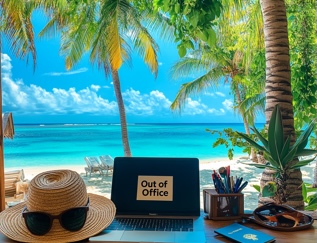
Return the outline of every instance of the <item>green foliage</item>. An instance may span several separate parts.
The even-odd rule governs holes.
[[[302,192],[303,200],[305,204],[305,210],[312,211],[316,210],[317,208],[317,188],[312,188],[311,184],[307,183],[303,183],[302,186]],[[275,183],[273,182],[267,182],[265,186],[263,187],[262,192],[262,196],[265,197],[271,197],[275,195],[277,188]],[[251,185],[259,192],[261,192],[261,189],[259,185]]]
[[[294,102],[294,113],[295,115],[294,120],[296,129],[298,130],[317,116],[317,78],[316,74],[317,70],[317,48],[316,44],[317,40],[316,31],[317,31],[316,16],[316,1],[291,0],[287,8],[288,13],[290,49],[292,78],[292,91]]]
[[[263,188],[261,192],[261,188],[260,185],[252,185],[257,191],[261,193],[263,197],[273,197],[277,191],[277,187],[275,182],[271,181],[270,181],[266,183]]]
[[[231,128],[227,128],[222,131],[220,131],[207,129],[205,130],[213,135],[215,134],[219,136],[216,140],[212,145],[213,148],[223,145],[228,149],[227,155],[230,160],[232,160],[234,155],[234,148],[237,147],[244,148],[242,152],[247,153],[250,155],[251,151],[251,149],[247,142],[244,141],[238,134],[238,133]],[[252,135],[253,139],[256,139],[255,135]]]
[[[261,191],[263,197],[273,197],[277,191],[277,186],[275,182],[271,181],[269,182],[267,182],[262,189],[262,193]]]
[[[252,185],[257,191],[261,193],[263,197],[273,197],[277,191],[277,187],[275,183],[276,182],[270,181],[266,183],[263,188],[261,192],[261,188],[260,185]]]
[[[303,183],[302,186],[302,192],[303,200],[305,204],[305,210],[309,210],[312,211],[317,209],[317,188],[312,188],[311,184],[307,183]]]
[[[222,6],[220,0],[207,0],[203,1],[199,0],[153,0],[153,7],[155,11],[159,11],[165,14],[169,17],[170,24],[174,27],[174,31],[175,41],[179,43],[178,50],[180,57],[184,57],[186,55],[187,49],[193,49],[194,43],[197,39],[197,38],[201,40],[211,46],[215,45],[216,41],[216,34],[213,28],[213,21],[218,17],[219,17]]]
[[[265,164],[249,164],[263,169],[267,167],[276,171],[278,178],[287,171],[301,167],[306,165],[315,159],[317,152],[317,150],[305,149],[308,142],[309,137],[314,127],[314,120],[306,129],[297,139],[293,145],[291,145],[291,138],[289,135],[284,141],[284,132],[281,112],[277,104],[274,109],[270,120],[266,139],[253,125],[253,130],[259,140],[261,144],[256,141],[249,136],[245,134],[238,132],[237,133],[248,142],[250,146],[258,150],[263,152],[264,156],[269,163]],[[305,156],[309,156],[311,155],[315,155],[309,159],[303,160],[299,160],[299,157]]]

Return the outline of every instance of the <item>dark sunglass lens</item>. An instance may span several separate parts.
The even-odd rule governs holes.
[[[50,231],[51,225],[51,220],[49,216],[41,213],[32,212],[25,215],[25,222],[30,232],[35,235],[43,235]]]
[[[73,208],[75,209],[71,209],[63,213],[63,214],[61,217],[61,223],[65,229],[69,230],[70,231],[76,231],[81,229],[84,225],[86,220],[87,210],[86,208]]]

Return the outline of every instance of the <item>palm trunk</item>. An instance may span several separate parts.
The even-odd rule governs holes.
[[[1,33],[0,35],[0,112],[1,116],[0,123],[0,212],[4,210],[5,208],[5,194],[4,175],[4,158],[3,135],[3,131],[2,126],[3,128],[2,119],[2,73],[1,71],[2,67],[1,58],[2,52],[2,48]]]
[[[239,114],[240,113],[243,119],[243,122],[246,134],[250,135],[250,130],[248,122],[246,116],[243,111],[239,108]],[[235,85],[235,89],[236,97],[238,105],[238,107],[240,107],[240,105],[242,102],[242,101],[239,88],[238,85]],[[258,161],[256,155],[256,154],[253,148],[251,148],[251,157],[252,161],[256,162]],[[233,76],[232,79],[234,78]]]
[[[284,0],[260,0],[264,23],[264,33],[266,53],[266,84],[265,88],[266,96],[266,123],[268,123],[275,105],[279,103],[282,113],[283,123],[285,135],[291,135],[293,143],[295,140],[295,136],[293,110],[292,100],[290,62],[286,9]],[[278,184],[278,201],[292,206],[297,209],[303,209],[304,205],[301,190],[302,177],[299,169],[292,172],[286,172],[284,177]],[[261,180],[261,185],[268,179],[267,175],[272,174],[266,169],[263,173]],[[260,195],[259,200],[259,204],[268,199],[262,199]]]
[[[124,152],[124,156],[126,157],[130,157],[132,156],[129,144],[128,135],[127,124],[126,119],[125,108],[122,96],[121,89],[118,72],[117,70],[112,69],[112,76],[115,93],[118,105],[119,113],[120,117],[121,129],[122,140]]]

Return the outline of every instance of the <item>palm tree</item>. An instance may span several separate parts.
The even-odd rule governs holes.
[[[31,16],[32,12],[38,5],[38,1],[9,0],[11,1],[0,0],[0,69],[0,114],[2,114],[2,79],[1,66],[2,44],[2,33],[6,36],[10,47],[13,53],[18,57],[23,59],[24,58],[28,59],[28,54],[31,53],[33,59],[34,69],[36,64],[36,51],[34,43],[34,36],[33,27],[31,21]],[[5,192],[4,185],[4,153],[3,142],[2,117],[0,120],[0,190],[0,211],[5,210],[5,203],[4,196]]]
[[[231,89],[234,95],[235,105],[234,107],[242,117],[246,133],[250,135],[249,125],[254,123],[256,112],[261,107],[261,101],[259,106],[250,106],[250,102],[255,101],[254,96],[259,102],[258,96],[262,95],[258,93],[264,88],[264,80],[254,77],[253,82],[248,81],[251,73],[250,68],[252,60],[256,53],[263,48],[263,41],[263,34],[261,34],[262,23],[259,19],[260,7],[257,3],[252,3],[248,0],[248,4],[242,5],[241,1],[223,1],[223,11],[218,22],[217,33],[218,43],[213,47],[209,47],[203,46],[198,50],[192,52],[173,66],[172,71],[173,78],[185,77],[198,72],[199,77],[194,80],[182,85],[174,101],[171,106],[171,109],[180,111],[190,95],[196,94],[210,87],[217,87],[221,79],[225,76],[225,82],[230,83]],[[251,155],[253,160],[256,161],[256,154],[252,148]],[[251,86],[259,92],[251,94]],[[245,99],[249,99],[249,103],[243,105]],[[252,35],[253,39],[248,37]]]
[[[49,33],[57,27],[62,28],[62,43],[61,50],[62,54],[66,55],[66,66],[69,70],[75,63],[79,61],[85,52],[90,51],[90,59],[92,63],[97,63],[98,67],[103,69],[106,77],[111,74],[117,101],[120,117],[122,140],[124,151],[124,156],[132,156],[131,150],[129,144],[128,133],[125,109],[120,86],[119,70],[123,63],[129,63],[132,49],[136,50],[150,68],[154,75],[157,76],[158,66],[157,55],[158,47],[146,28],[141,22],[143,20],[141,15],[128,0],[108,0],[92,1],[83,1],[72,4],[66,10],[55,9],[53,17],[41,34]]]
[[[260,0],[261,8],[263,16],[264,26],[264,32],[266,55],[266,84],[265,88],[266,96],[266,121],[268,123],[275,105],[279,104],[281,109],[284,129],[284,136],[288,135],[292,135],[292,142],[294,142],[295,138],[294,122],[291,86],[290,57],[289,52],[288,32],[287,25],[286,9],[284,0]],[[283,194],[284,202],[297,209],[303,209],[304,205],[301,189],[302,179],[301,171],[298,169],[288,173],[286,177],[280,182],[281,184],[279,193]],[[265,169],[262,175],[261,181],[261,185],[270,180],[272,180],[273,170]],[[260,205],[272,200],[273,199],[263,198],[260,194],[259,201]]]

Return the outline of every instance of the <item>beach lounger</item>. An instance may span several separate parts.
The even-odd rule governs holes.
[[[97,157],[87,157],[83,158],[85,159],[87,166],[86,168],[85,166],[86,176],[87,176],[89,172],[89,176],[91,176],[91,173],[95,173],[99,172],[101,176],[102,174],[103,176],[103,172],[102,167]]]
[[[106,171],[106,175],[107,175],[109,171],[113,171],[113,162],[114,162],[113,158],[109,155],[102,155],[104,156],[99,156],[101,163],[102,168]]]
[[[24,198],[24,193],[21,193],[20,190],[18,190],[17,184],[20,183],[25,182],[24,173],[23,169],[20,170],[8,171],[4,173],[5,183],[5,201],[8,205],[9,202],[18,201]]]

